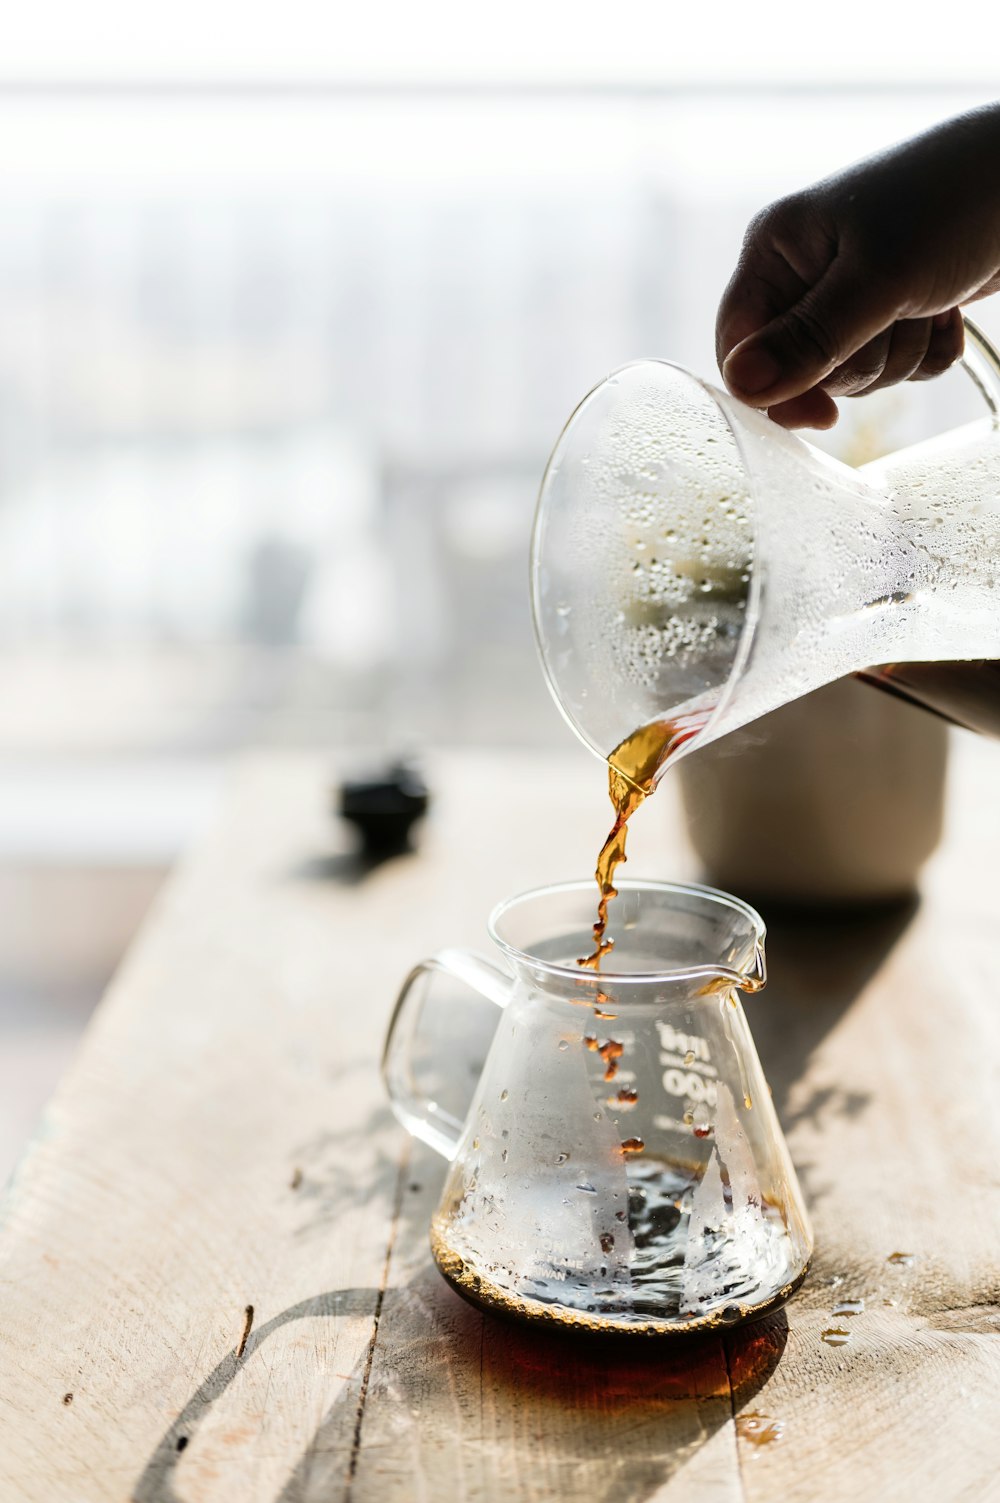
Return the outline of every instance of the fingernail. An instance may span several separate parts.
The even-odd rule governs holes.
[[[768,390],[776,384],[781,374],[781,367],[772,353],[764,346],[744,343],[736,348],[725,360],[722,370],[723,377],[728,387],[737,394],[756,396]]]

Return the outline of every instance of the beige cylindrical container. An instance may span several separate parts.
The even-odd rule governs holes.
[[[824,906],[890,901],[914,892],[921,867],[938,843],[942,830],[948,732],[946,722],[852,678],[825,687],[682,759],[677,769],[690,836],[710,880],[725,889],[761,899]]]

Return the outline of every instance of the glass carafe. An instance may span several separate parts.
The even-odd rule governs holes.
[[[615,907],[614,971],[598,975],[577,964],[590,947],[595,889],[586,881],[527,893],[498,907],[489,925],[501,964],[449,950],[418,966],[405,982],[387,1037],[383,1070],[394,1111],[407,1128],[451,1161],[430,1237],[440,1272],[468,1299],[499,1314],[576,1330],[670,1336],[753,1318],[786,1299],[805,1274],[813,1243],[807,1215],[741,1006],[738,990],[757,990],[764,984],[764,927],[758,915],[741,901],[707,887],[622,881]],[[445,972],[502,1009],[485,1065],[464,1122],[422,1093],[414,1078],[424,1001]]]
[[[589,747],[609,761],[637,727],[664,723],[664,761],[720,736],[826,683],[866,669],[879,683],[975,728],[1000,729],[1000,358],[981,332],[967,320],[964,365],[987,401],[983,419],[854,471],[678,366],[651,360],[627,366],[594,390],[574,412],[550,460],[541,490],[532,548],[533,608],[537,640],[550,686],[566,717]]]

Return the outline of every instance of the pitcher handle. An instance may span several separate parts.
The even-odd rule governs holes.
[[[398,996],[386,1036],[382,1060],[382,1074],[394,1115],[409,1132],[449,1160],[455,1157],[464,1124],[421,1091],[414,1077],[412,1061],[428,988],[416,986],[424,976],[443,973],[465,983],[471,991],[504,1009],[510,999],[513,981],[509,974],[482,957],[467,951],[447,949],[416,965],[406,978]]]
[[[960,363],[980,391],[990,410],[993,426],[1000,428],[1000,352],[974,321],[964,316],[966,347]]]

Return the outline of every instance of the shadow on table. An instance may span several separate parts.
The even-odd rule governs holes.
[[[417,1272],[401,1287],[338,1289],[292,1306],[253,1331],[241,1355],[231,1351],[194,1392],[151,1456],[133,1492],[134,1503],[181,1503],[175,1485],[187,1454],[196,1454],[199,1427],[241,1371],[280,1328],[299,1320],[361,1318],[373,1321],[372,1343],[304,1450],[275,1503],[325,1503],[348,1492],[354,1503],[509,1492],[554,1500],[579,1493],[582,1478],[593,1503],[642,1503],[695,1459],[711,1438],[759,1393],[781,1360],[788,1334],[784,1311],[729,1333],[669,1343],[572,1337],[504,1323],[469,1307],[444,1283],[420,1249],[444,1168],[433,1156],[419,1149],[403,1194],[397,1243]],[[770,976],[766,990],[748,1000],[748,1018],[786,1129],[831,1111],[851,1115],[865,1110],[868,1097],[843,1087],[820,1087],[792,1109],[790,1096],[814,1052],[851,1006],[915,917],[916,901],[892,908],[822,917],[772,909],[768,915]],[[333,1213],[341,1195],[324,1181],[320,1200]],[[485,1039],[468,1048],[470,1062],[481,1060]]]
[[[788,1335],[784,1313],[725,1335],[662,1342],[645,1338],[586,1338],[509,1324],[466,1306],[429,1267],[389,1301],[388,1294],[355,1466],[355,1498],[531,1496],[556,1500],[585,1495],[596,1503],[642,1503],[696,1458],[700,1451],[762,1387],[780,1359]],[[289,1491],[281,1503],[314,1503],[322,1491]]]
[[[134,1503],[179,1503],[187,1496],[185,1464],[199,1461],[199,1433],[211,1413],[238,1400],[227,1392],[245,1366],[277,1360],[266,1348],[271,1336],[295,1323],[309,1320],[317,1346],[328,1350],[335,1337],[322,1323],[351,1319],[371,1322],[371,1342],[293,1467],[274,1503],[328,1503],[332,1498],[407,1503],[414,1497],[492,1496],[500,1490],[554,1500],[579,1494],[582,1482],[593,1503],[641,1503],[689,1465],[739,1410],[751,1404],[780,1361],[788,1335],[784,1311],[724,1334],[660,1341],[643,1338],[591,1338],[520,1326],[480,1313],[457,1296],[431,1265],[426,1229],[446,1168],[431,1151],[418,1146],[397,1171],[393,1263],[400,1286],[334,1289],[299,1302],[253,1329],[242,1353],[231,1350],[197,1387],[150,1457],[132,1493]],[[225,1467],[216,1425],[208,1466]],[[727,1451],[707,1464],[724,1469],[734,1463]],[[276,1405],[282,1402],[279,1385],[267,1385]]]
[[[281,1327],[302,1319],[377,1317],[378,1342],[360,1362],[306,1448],[274,1503],[324,1503],[343,1496],[346,1483],[354,1500],[491,1495],[506,1483],[515,1496],[531,1482],[532,1497],[558,1499],[578,1492],[582,1467],[593,1503],[641,1503],[692,1460],[703,1445],[757,1393],[779,1362],[788,1334],[783,1312],[721,1337],[685,1340],[675,1347],[624,1339],[612,1342],[533,1331],[502,1323],[465,1305],[427,1265],[407,1285],[381,1294],[373,1288],[338,1289],[298,1303],[254,1331],[241,1355],[231,1351],[197,1389],[155,1449],[132,1494],[134,1503],[179,1503],[185,1492],[174,1489],[185,1462],[195,1454],[199,1427],[239,1373]]]
[[[289,869],[286,875],[292,880],[325,884],[332,883],[349,887],[359,886],[374,873],[394,862],[404,860],[417,854],[416,846],[406,845],[400,848],[370,851],[361,849],[344,852],[334,852],[306,857]]]
[[[843,1088],[819,1088],[807,1101],[791,1106],[790,1097],[814,1052],[844,1017],[916,916],[920,901],[914,897],[894,905],[831,913],[771,907],[767,912],[768,983],[763,991],[744,1000],[747,1017],[779,1115],[786,1130],[831,1110],[847,1116],[857,1115],[868,1104],[868,1095]]]

